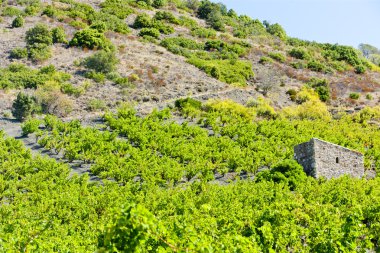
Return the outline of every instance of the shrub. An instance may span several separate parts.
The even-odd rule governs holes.
[[[6,7],[2,10],[2,16],[20,16],[22,15],[22,11],[14,7],[8,6]]]
[[[11,50],[10,54],[10,58],[16,59],[20,59],[27,58],[28,56],[28,52],[26,48],[16,48],[12,50]]]
[[[28,49],[29,49],[28,55],[31,60],[36,61],[43,61],[49,59],[51,56],[51,47],[45,44],[34,44],[34,45],[29,47]]]
[[[325,79],[312,78],[307,84],[309,86],[314,89],[317,93],[321,101],[325,102],[330,99],[330,89],[328,81]]]
[[[287,37],[285,30],[282,27],[282,26],[277,23],[276,24],[268,25],[267,28],[267,32],[271,34],[272,35],[279,37],[281,40],[285,41]]]
[[[104,83],[105,79],[105,74],[103,73],[98,72],[91,70],[93,71],[89,71],[85,73],[85,77],[93,80],[98,83]]]
[[[159,11],[155,14],[154,19],[157,20],[164,20],[171,23],[176,24],[180,24],[180,22],[171,12],[163,11]]]
[[[22,121],[29,117],[30,116],[35,112],[36,105],[35,100],[34,98],[24,93],[19,92],[15,100],[12,105],[12,114],[17,120],[21,120]]]
[[[37,24],[37,25],[30,29],[26,32],[26,41],[27,45],[32,47],[37,44],[43,44],[48,46],[52,45],[53,41],[52,35],[50,31],[46,25],[42,24]]]
[[[67,116],[73,109],[73,101],[66,95],[61,93],[60,89],[59,84],[55,82],[52,82],[47,85],[42,86],[37,89],[35,94],[37,102],[41,106],[43,113],[53,114],[57,116],[62,117]]]
[[[88,109],[91,111],[95,111],[102,110],[106,108],[106,106],[104,102],[104,101],[97,99],[93,99],[88,102]]]
[[[358,93],[350,93],[349,96],[350,99],[356,100],[360,98],[360,94]]]
[[[40,124],[42,123],[41,120],[32,118],[28,120],[21,125],[22,133],[23,136],[28,136],[29,134],[37,132],[39,129]]]
[[[355,66],[355,71],[357,74],[361,74],[365,73],[366,69],[366,67],[362,64]]]
[[[84,48],[93,49],[98,49],[111,50],[114,48],[110,41],[104,36],[104,34],[94,29],[82,29],[84,30],[77,31],[74,35],[73,39],[70,41],[69,45],[72,46],[76,46]]]
[[[202,105],[202,102],[199,101],[192,98],[186,98],[184,99],[179,99],[175,101],[175,107],[181,110],[186,107],[192,107],[196,109],[201,109]]]
[[[320,72],[325,72],[326,70],[326,66],[322,63],[318,61],[312,60],[314,61],[309,61],[307,64],[307,68],[313,71]]]
[[[367,95],[366,93],[366,99],[368,100],[372,100],[373,98],[373,96],[372,95],[368,93]]]
[[[114,71],[116,68],[117,63],[118,64],[119,60],[118,60],[114,51],[100,51],[90,56],[85,59],[84,60],[82,64],[88,69],[96,71],[96,72],[105,74]]]
[[[24,18],[20,16],[17,16],[12,22],[12,28],[16,28],[21,27],[24,25]]]
[[[32,5],[26,6],[25,10],[24,11],[26,15],[33,16],[37,15],[40,11],[42,7],[43,6],[39,3],[33,3]]]
[[[218,31],[224,32],[225,30],[225,26],[223,18],[221,14],[217,12],[215,13],[210,14],[207,20],[207,24],[214,29]]]
[[[301,48],[293,48],[290,52],[289,50],[289,54],[292,58],[293,57],[297,59],[306,60],[310,58],[310,55],[309,54],[305,49]]]
[[[159,39],[160,35],[160,34],[159,30],[158,30],[154,28],[144,28],[140,30],[139,35],[139,36],[143,37],[145,36],[149,36],[154,38]]]
[[[196,28],[192,30],[191,34],[193,35],[191,36],[196,36],[200,38],[215,38],[216,36],[216,31],[212,29],[210,29],[199,27],[201,28]]]
[[[282,53],[278,52],[271,52],[267,55],[269,55],[269,57],[273,59],[282,63],[284,63],[286,60],[285,54],[284,56]]]
[[[235,61],[233,62],[229,60],[205,60],[193,57],[188,60],[189,63],[193,65],[206,72],[210,76],[215,75],[219,75],[218,79],[223,82],[230,84],[235,84],[241,86],[245,86],[248,79],[254,76],[251,63],[247,61]]]
[[[136,18],[134,22],[133,27],[137,29],[151,27],[152,25],[152,21],[151,17],[147,14],[143,13],[144,14],[139,14]]]
[[[153,7],[158,8],[164,7],[167,3],[167,1],[165,0],[153,0],[152,5]]]
[[[272,63],[273,63],[273,59],[265,56],[262,56],[259,61],[259,63],[263,64]]]
[[[300,61],[295,61],[297,62],[291,62],[290,64],[293,68],[298,69],[303,69],[307,67],[308,66],[304,63]]]
[[[53,43],[66,43],[68,42],[66,38],[65,29],[64,31],[63,27],[55,27],[57,28],[53,28],[51,32],[52,32],[52,35]]]
[[[287,159],[275,165],[272,169],[261,172],[257,174],[256,182],[265,181],[272,181],[276,183],[286,182],[290,189],[290,190],[294,190],[308,178],[304,171],[302,166],[298,164],[295,160]]]
[[[49,5],[42,11],[42,15],[45,15],[49,17],[54,17],[56,13],[56,9],[51,5]]]

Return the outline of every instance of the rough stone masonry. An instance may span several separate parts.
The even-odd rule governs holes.
[[[326,179],[336,178],[346,174],[359,178],[364,177],[364,157],[361,153],[335,144],[320,140],[316,138],[312,138],[309,142],[302,143],[294,147],[295,159],[303,166],[304,170],[308,175],[316,178],[323,177],[328,178]]]

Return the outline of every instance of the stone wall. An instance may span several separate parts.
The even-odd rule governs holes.
[[[364,161],[363,156],[361,153],[345,148],[341,146],[313,138],[309,142],[301,144],[295,147],[295,158],[304,168],[305,172],[309,175],[314,177],[336,178],[346,174],[359,178],[364,176]]]
[[[308,142],[306,142],[294,147],[294,157],[300,165],[302,165],[307,175],[311,176],[316,177],[315,165],[314,152],[314,143],[313,139]]]

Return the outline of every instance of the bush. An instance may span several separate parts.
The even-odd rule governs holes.
[[[152,5],[153,7],[158,8],[164,7],[167,3],[167,1],[165,0],[153,0]]]
[[[303,69],[307,67],[308,66],[304,63],[300,61],[295,61],[297,62],[291,62],[290,64],[293,68],[298,69]]]
[[[325,102],[329,100],[330,98],[330,89],[328,81],[325,79],[312,78],[307,84],[309,86],[313,88],[317,93],[321,101]]]
[[[14,7],[8,6],[6,7],[2,10],[2,16],[20,16],[22,15],[22,11]]]
[[[196,36],[200,38],[215,38],[216,36],[216,31],[212,29],[202,28],[196,28],[191,31],[192,36]]]
[[[12,22],[12,28],[16,28],[21,27],[24,25],[24,18],[20,16],[17,16]]]
[[[175,101],[175,107],[181,110],[185,108],[186,107],[192,107],[196,109],[201,109],[202,105],[203,104],[199,101],[192,98],[187,98],[183,99],[179,99]]]
[[[273,63],[273,59],[265,56],[262,56],[259,61],[259,63],[263,64],[272,63]]]
[[[41,108],[44,113],[51,114],[61,117],[67,116],[73,109],[73,101],[66,95],[61,93],[60,89],[59,84],[55,82],[51,82],[49,85],[45,85],[41,87],[36,90],[36,99]]]
[[[11,50],[10,54],[10,58],[16,59],[20,59],[27,58],[28,56],[28,52],[26,48],[16,48],[12,50]]]
[[[301,48],[293,48],[290,52],[289,50],[289,54],[292,58],[293,57],[297,59],[306,60],[310,58],[310,55],[309,54],[305,49]]]
[[[45,15],[49,17],[54,17],[56,13],[56,9],[51,5],[49,5],[42,11],[42,15]]]
[[[85,77],[93,80],[98,83],[104,83],[106,77],[104,73],[97,72],[92,70],[93,71],[89,71],[85,73]]]
[[[112,50],[114,47],[111,43],[104,35],[104,34],[94,29],[82,29],[84,30],[77,31],[74,35],[73,39],[70,41],[69,45],[72,46],[76,46],[84,48],[93,49],[103,49],[107,51]]]
[[[46,25],[42,24],[37,24],[37,25],[30,29],[26,32],[26,42],[29,47],[34,47],[34,45],[39,44],[43,44],[47,46],[53,45],[53,41],[52,34]]]
[[[106,106],[104,102],[104,101],[97,99],[93,99],[88,102],[88,109],[91,111],[95,111],[102,110],[106,108]]]
[[[51,49],[49,45],[43,44],[38,43],[28,47],[29,50],[28,55],[31,60],[36,61],[43,61],[49,59],[51,56]]]
[[[307,179],[307,176],[303,169],[304,168],[295,161],[291,159],[287,159],[277,164],[270,170],[268,170],[258,173],[256,178],[256,182],[265,181],[272,181],[278,183],[285,182],[289,186],[290,190],[294,191],[303,182]]]
[[[361,65],[357,65],[355,68],[355,72],[358,74],[362,74],[365,73],[366,69],[366,68],[363,64],[359,64]]]
[[[159,29],[158,31],[156,28],[144,28],[140,30],[139,35],[139,36],[143,37],[145,36],[149,36],[154,38],[159,39],[160,35]]]
[[[64,43],[66,44],[68,42],[66,38],[65,29],[64,31],[63,27],[55,27],[57,28],[53,28],[51,32],[52,32],[52,35],[53,43]]]
[[[144,28],[148,28],[152,26],[152,21],[151,17],[147,14],[143,13],[144,14],[139,14],[136,18],[134,22],[133,27],[136,29]]]
[[[157,20],[163,20],[169,22],[173,24],[175,24],[179,25],[180,23],[180,22],[171,12],[163,11],[159,11],[155,14],[154,19]]]
[[[285,41],[287,37],[285,30],[282,27],[282,26],[277,23],[276,24],[270,25],[267,26],[267,32],[271,34],[272,35],[279,37],[281,40]]]
[[[313,71],[320,72],[325,72],[326,70],[326,66],[320,62],[314,60],[307,63],[307,68]]]
[[[251,63],[247,61],[243,61],[217,60],[205,60],[193,57],[188,60],[189,63],[195,66],[204,71],[211,76],[219,76],[216,78],[221,81],[229,84],[233,84],[241,86],[245,86],[248,79],[254,76]]]
[[[271,52],[267,55],[269,55],[269,57],[273,59],[282,63],[284,63],[286,60],[285,54],[284,56],[282,53],[278,52]]]
[[[12,115],[18,120],[22,121],[29,117],[35,112],[36,104],[34,98],[26,94],[19,92],[16,99],[13,103],[12,106]]]
[[[359,99],[360,98],[360,94],[358,93],[350,93],[349,98],[355,100]]]
[[[368,100],[372,100],[373,98],[373,96],[372,95],[368,93],[367,95],[366,93],[366,99]]]
[[[84,60],[82,64],[88,69],[96,71],[96,72],[105,74],[114,71],[116,68],[117,63],[118,64],[119,60],[118,60],[114,51],[100,51],[90,56],[85,59]]]
[[[39,129],[40,124],[42,123],[41,120],[37,119],[30,119],[21,125],[22,133],[23,136],[28,136],[29,134],[37,132]]]

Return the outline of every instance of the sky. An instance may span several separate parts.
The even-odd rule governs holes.
[[[214,2],[221,2],[226,5],[228,9],[233,9],[239,14],[244,14],[256,19],[262,20],[267,20],[271,23],[278,23],[283,26],[289,36],[302,39],[324,43],[335,43],[357,47],[361,43],[370,44],[380,49],[380,0],[220,0]]]

